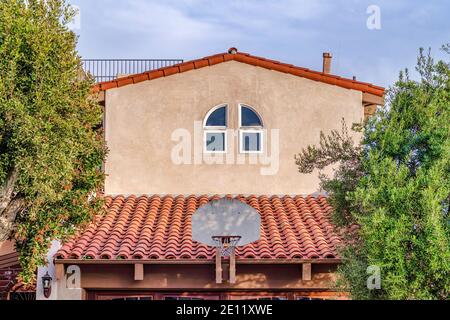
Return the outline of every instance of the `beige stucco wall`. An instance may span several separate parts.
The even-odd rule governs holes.
[[[308,145],[318,143],[320,131],[328,132],[341,127],[341,119],[345,118],[349,125],[364,118],[361,92],[342,88],[232,61],[213,66],[110,90],[106,94],[105,128],[107,144],[110,151],[105,166],[107,176],[105,190],[106,194],[284,194],[309,194],[319,191],[317,173],[310,175],[299,175],[293,156]],[[199,153],[192,151],[192,164],[174,164],[171,155],[178,142],[172,140],[173,133],[183,128],[192,134],[192,144],[194,139],[194,122],[202,120],[211,108],[222,103],[229,103],[229,129],[236,129],[238,125],[238,104],[243,103],[253,106],[262,116],[267,132],[268,144],[266,150],[270,156],[274,149],[271,137],[272,129],[279,129],[279,168],[274,164],[277,157],[271,159],[272,165],[257,164],[195,164],[194,157]],[[238,152],[238,139],[228,136],[229,157],[233,158]],[[262,175],[261,168],[269,168],[277,174]],[[202,134],[197,139],[202,139]]]

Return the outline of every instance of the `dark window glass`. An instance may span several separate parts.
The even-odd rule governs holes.
[[[243,134],[242,132],[243,138],[243,147],[244,151],[249,152],[256,151],[254,152],[261,151],[261,133],[257,132],[244,132]]]
[[[144,296],[140,297],[123,297],[111,298],[111,300],[116,301],[131,301],[148,300],[152,300],[152,297],[150,296]]]
[[[261,120],[257,114],[252,110],[248,107],[242,106],[241,109],[241,126],[245,127],[262,126],[262,124]]]
[[[271,297],[273,296],[269,296],[265,297],[244,297],[239,299],[242,300],[248,300],[265,301],[274,301],[283,300],[287,300],[287,298],[282,296],[277,296]]]
[[[207,132],[206,135],[206,150],[210,152],[217,152],[217,151],[221,152],[225,151],[225,133],[211,133]]]
[[[182,300],[189,301],[204,300],[203,298],[195,297],[176,296],[167,296],[163,298],[165,299],[163,300],[177,300],[184,301]]]
[[[212,113],[211,114],[208,118],[206,124],[206,126],[213,126],[213,127],[217,126],[226,127],[226,113],[227,107],[225,106],[219,108]]]

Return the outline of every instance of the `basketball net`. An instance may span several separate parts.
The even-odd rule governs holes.
[[[212,238],[214,242],[215,240],[216,246],[216,248],[219,248],[222,257],[229,257],[232,253],[235,248],[242,237],[240,236],[214,236]]]

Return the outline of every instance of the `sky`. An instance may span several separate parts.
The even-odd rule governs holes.
[[[68,0],[79,9],[79,15],[72,29],[79,35],[78,51],[82,57],[91,59],[138,58],[146,59],[169,58],[189,60],[227,51],[231,47],[237,47],[239,51],[321,71],[323,52],[331,52],[333,56],[332,73],[349,78],[356,76],[358,80],[388,87],[398,78],[399,71],[408,68],[413,70],[417,60],[418,48],[431,48],[435,57],[448,60],[449,56],[439,50],[442,45],[450,42],[450,1],[442,0],[249,0]]]

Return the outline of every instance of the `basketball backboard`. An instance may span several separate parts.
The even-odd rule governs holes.
[[[215,237],[230,236],[240,237],[239,241],[236,246],[242,246],[260,240],[260,231],[261,217],[257,210],[250,206],[236,199],[231,199],[223,198],[219,200],[212,201],[200,207],[192,216],[192,238],[196,241],[216,248],[217,244]]]

